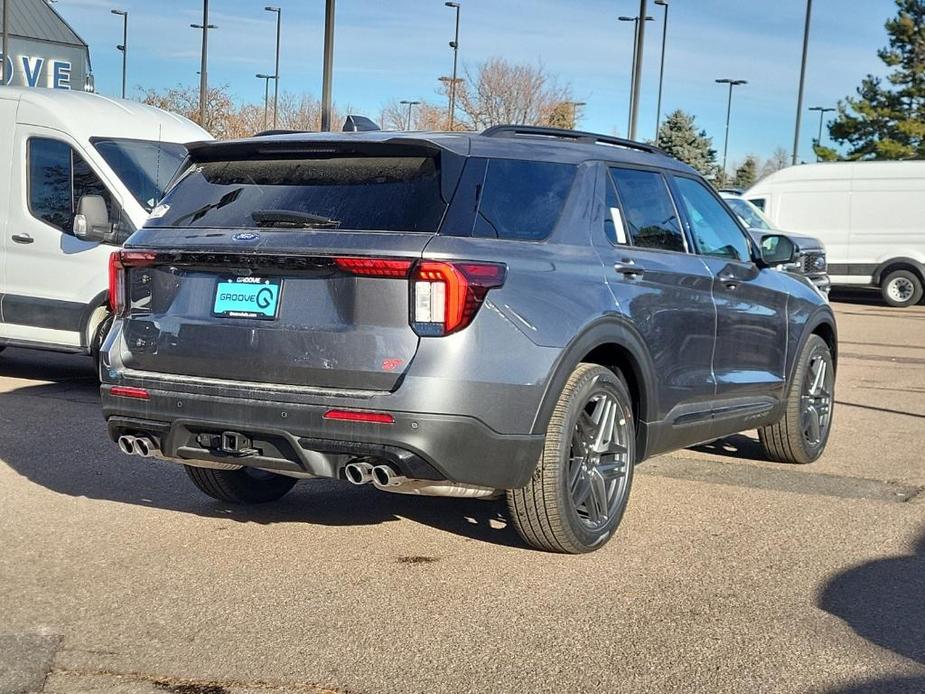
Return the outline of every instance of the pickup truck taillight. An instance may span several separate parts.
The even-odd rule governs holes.
[[[120,316],[126,309],[125,287],[125,269],[131,267],[140,267],[152,265],[156,258],[156,253],[147,251],[134,251],[120,250],[111,253],[109,263],[109,303],[110,309],[115,316]]]
[[[354,258],[336,258],[335,263],[342,271],[361,276],[388,278],[408,278],[410,282],[411,311],[410,322],[412,329],[420,336],[444,336],[463,329],[471,323],[489,290],[503,285],[507,269],[503,264],[475,262],[449,262],[425,260],[416,262],[406,259]]]

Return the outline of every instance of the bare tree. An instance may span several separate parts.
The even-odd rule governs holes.
[[[474,70],[466,69],[466,79],[457,85],[457,102],[470,129],[480,130],[490,126],[509,123],[539,125],[562,124],[562,117],[566,110],[574,109],[570,85],[558,85],[554,76],[550,75],[542,65],[512,64],[500,58],[491,58]],[[565,119],[574,123],[574,113]]]
[[[198,88],[179,85],[161,92],[151,89],[144,91],[142,102],[182,115],[200,125],[217,138],[229,137],[228,131],[229,121],[236,110],[227,85],[210,87],[207,92],[205,123],[200,122]]]
[[[422,100],[419,104],[414,105],[411,112],[411,130],[428,131],[445,131],[449,129],[449,122],[447,109]],[[380,117],[380,126],[386,130],[404,130],[408,128],[408,107],[393,99],[383,107]]]
[[[790,165],[790,156],[787,150],[782,147],[777,147],[771,155],[764,163],[760,170],[760,174],[759,178],[763,178]]]

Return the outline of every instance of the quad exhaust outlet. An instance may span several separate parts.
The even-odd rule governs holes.
[[[345,467],[346,479],[357,486],[370,483],[379,490],[400,494],[465,498],[493,498],[498,496],[499,492],[492,488],[470,485],[442,480],[428,480],[408,478],[395,469],[392,465],[384,464],[373,465],[367,462],[352,462]]]

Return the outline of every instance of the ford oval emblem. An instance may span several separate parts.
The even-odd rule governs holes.
[[[232,239],[236,241],[251,241],[256,240],[260,238],[260,234],[253,232],[240,232],[242,233],[237,233],[232,236]]]

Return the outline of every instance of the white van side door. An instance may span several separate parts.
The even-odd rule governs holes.
[[[8,227],[4,237],[3,275],[4,279],[4,319],[0,326],[0,337],[21,342],[79,350],[87,348],[86,327],[96,304],[106,299],[108,258],[114,246],[76,238],[71,228],[81,195],[101,195],[105,200],[111,223],[120,223],[122,203],[95,164],[93,158],[64,132],[30,125],[17,125],[13,142],[13,158],[21,164],[10,180]]]

